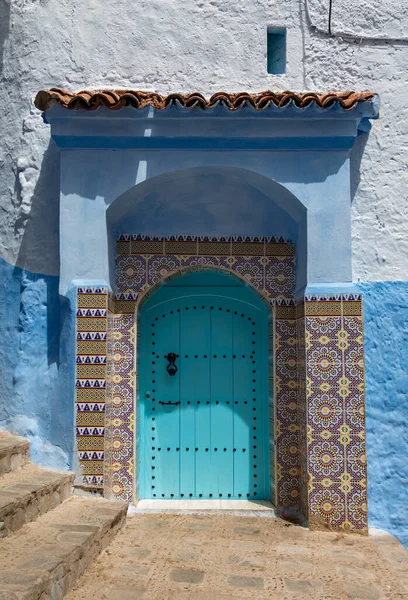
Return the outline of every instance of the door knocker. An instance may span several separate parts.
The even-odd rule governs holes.
[[[170,376],[174,376],[177,372],[178,368],[175,364],[175,362],[178,356],[174,353],[168,353],[166,357],[164,357],[168,360],[167,371]]]

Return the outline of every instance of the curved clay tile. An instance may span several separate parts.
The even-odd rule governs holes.
[[[204,110],[213,108],[218,105],[226,106],[229,110],[234,111],[246,106],[251,106],[256,110],[261,111],[272,105],[279,108],[287,106],[292,104],[299,108],[305,108],[312,104],[327,109],[337,103],[343,110],[351,110],[359,103],[372,100],[376,94],[369,92],[359,92],[349,91],[320,93],[316,92],[304,92],[300,93],[287,91],[279,92],[266,91],[258,93],[242,92],[238,93],[216,92],[209,99],[197,92],[188,94],[174,93],[164,96],[153,92],[133,90],[85,90],[75,93],[57,88],[39,91],[35,99],[35,106],[42,111],[48,110],[54,106],[59,105],[70,110],[95,110],[102,106],[112,110],[118,110],[126,106],[131,106],[138,109],[151,106],[158,110],[163,110],[174,104],[186,108],[199,108]]]

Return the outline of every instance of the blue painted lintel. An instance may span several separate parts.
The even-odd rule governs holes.
[[[181,137],[177,138],[169,137],[104,137],[82,136],[53,136],[54,141],[61,148],[72,149],[76,148],[93,149],[97,148],[114,149],[139,149],[220,150],[318,150],[326,149],[333,150],[348,150],[352,148],[355,137],[325,137],[301,138],[293,137],[271,138],[237,138]]]

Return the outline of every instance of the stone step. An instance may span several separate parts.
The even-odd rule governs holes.
[[[20,468],[29,462],[29,440],[13,435],[6,431],[0,431],[0,476]]]
[[[0,600],[59,600],[70,590],[83,572],[110,542],[126,521],[127,504],[120,502],[95,498],[73,497],[35,521],[24,526],[16,535],[0,540]]]
[[[16,531],[25,524],[34,520],[43,514],[59,505],[71,495],[74,474],[66,472],[43,468],[30,464],[28,464],[17,471],[11,472],[0,478],[0,537],[4,537],[10,533]]]

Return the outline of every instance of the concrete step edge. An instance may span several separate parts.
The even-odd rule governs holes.
[[[29,465],[14,473],[10,473],[0,478],[0,538],[16,532],[24,525],[31,522],[71,497],[74,473],[38,468]],[[33,486],[32,490],[28,489],[18,490],[19,485],[23,486],[28,469],[30,477],[37,472],[40,480],[39,484]],[[17,488],[7,487],[10,477]],[[46,476],[42,483],[41,476]],[[5,492],[2,500],[1,491]]]
[[[0,566],[0,589],[7,600],[43,600],[47,598],[54,600],[61,600],[75,584],[84,571],[109,544],[125,523],[127,511],[127,503],[99,499],[79,498],[73,497],[52,511],[41,517],[35,522],[27,524],[15,535],[0,541],[0,554],[2,558]]]
[[[2,430],[0,433],[0,476],[13,471],[17,470],[29,462],[29,456],[30,444],[29,440],[14,435],[6,431]]]

